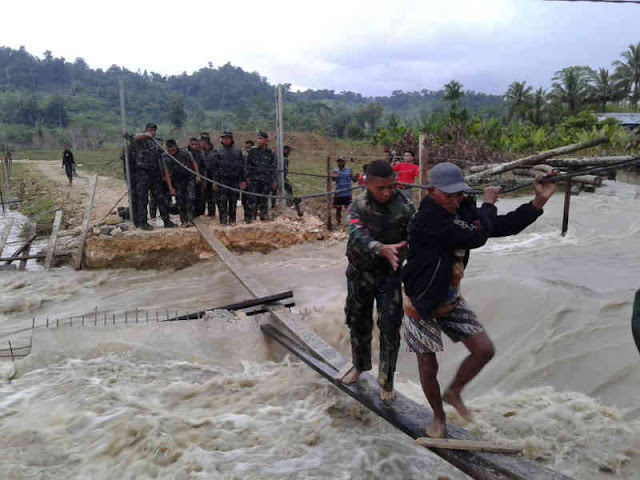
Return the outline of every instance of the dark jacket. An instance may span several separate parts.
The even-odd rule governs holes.
[[[233,145],[227,147],[223,145],[218,148],[215,166],[215,175],[214,179],[219,182],[237,188],[239,183],[245,181],[245,176],[244,157],[240,149]]]
[[[464,261],[465,267],[469,259],[469,250],[483,246],[489,237],[501,237],[518,233],[536,220],[543,213],[534,208],[530,202],[522,205],[508,214],[498,216],[496,206],[485,203],[478,209],[474,199],[468,199],[463,202],[458,210],[457,215],[453,215],[426,196],[422,201],[410,228],[409,237],[409,250],[407,262],[402,272],[405,291],[422,317],[429,318],[446,298],[451,283],[453,266],[456,259],[455,250],[465,250]]]

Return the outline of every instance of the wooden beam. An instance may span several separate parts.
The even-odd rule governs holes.
[[[516,454],[521,453],[521,449],[517,448],[500,445],[491,442],[479,440],[461,440],[449,438],[442,438],[420,437],[415,440],[415,444],[429,448],[450,449],[455,450],[478,451],[509,454]]]
[[[8,239],[11,230],[13,226],[14,221],[14,217],[9,217],[6,222],[0,238],[0,257]]]
[[[56,210],[55,216],[53,224],[52,231],[47,249],[45,264],[44,268],[48,271],[51,267],[51,263],[54,255],[56,245],[61,222],[62,218],[62,210]]]
[[[397,428],[414,439],[424,437],[426,425],[433,419],[431,410],[425,406],[415,402],[398,392],[396,399],[390,406],[379,399],[379,387],[375,378],[367,373],[362,374],[355,385],[345,385],[335,379],[338,370],[325,362],[318,360],[300,345],[272,325],[261,325],[262,332],[280,344],[337,387]],[[446,449],[432,447],[432,451],[439,456],[476,480],[570,480],[571,478],[530,461],[519,456],[485,452]],[[450,437],[455,440],[474,440],[469,432],[459,427],[449,424],[446,429]]]
[[[89,192],[89,197],[86,208],[83,223],[76,259],[75,270],[79,270],[81,269],[84,252],[84,247],[89,227],[91,223],[91,213],[94,201],[97,182],[97,175],[93,175],[90,179],[88,190]]]
[[[465,181],[478,181],[486,177],[499,174],[522,166],[528,166],[543,162],[549,158],[571,153],[584,149],[610,142],[606,137],[600,137],[586,141],[569,145],[550,150],[518,159],[513,161],[500,164],[483,171],[465,176]]]
[[[6,264],[10,264],[18,258],[32,241],[36,238],[36,234],[34,233],[35,234],[29,236],[23,244],[6,260]]]
[[[33,259],[41,259],[46,258],[46,254],[42,253],[38,253],[36,254],[24,254],[16,256],[4,257],[0,257],[0,262],[5,262],[8,264],[14,261],[26,260]],[[59,257],[62,256],[69,256],[73,254],[69,252],[65,252],[63,253],[58,253],[55,255]]]

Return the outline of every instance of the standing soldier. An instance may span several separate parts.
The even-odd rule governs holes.
[[[289,156],[293,148],[286,144],[283,148],[284,187],[285,191],[288,196],[287,201],[287,205],[289,206],[293,205],[295,208],[298,216],[302,217],[303,213],[300,205],[301,203],[300,198],[293,197],[293,189],[291,184],[288,178]]]
[[[187,168],[199,173],[197,165],[193,157],[189,152],[179,148],[176,141],[170,138],[167,142],[168,154],[163,154],[163,161],[168,167],[170,173],[170,177],[167,183],[169,187],[169,191],[176,196],[177,203],[182,227],[187,227],[192,225],[193,215],[193,208],[195,197],[195,184],[200,182],[199,178],[194,176]]]
[[[215,165],[217,152],[213,147],[210,136],[208,132],[201,133],[200,142],[202,162],[205,170],[205,176],[210,179],[213,179],[215,174]],[[204,203],[208,212],[208,217],[215,217],[217,194],[217,186],[205,181],[204,194]],[[204,214],[204,207],[201,214]]]
[[[62,160],[62,165],[68,178],[69,186],[72,186],[72,181],[75,168],[75,163],[73,154],[71,150],[70,144],[65,143]]]
[[[275,154],[268,146],[268,134],[261,130],[257,135],[257,146],[253,147],[249,152],[247,160],[247,174],[248,191],[251,193],[257,193],[265,195],[269,195],[273,189],[277,188],[276,176],[277,162]],[[268,210],[268,197],[258,197],[251,194],[247,201],[250,214],[249,223],[256,219],[256,215],[259,213],[261,221],[266,221],[269,219]]]
[[[206,170],[201,152],[200,142],[195,136],[189,139],[189,145],[188,150],[191,154],[198,168],[198,172],[203,175],[206,175]],[[195,182],[195,198],[193,208],[194,217],[201,216],[204,212],[204,190],[207,186],[207,182],[203,180]]]
[[[248,202],[249,195],[245,193],[241,195],[241,203],[243,208],[244,216],[244,221],[247,223],[251,222],[250,209]],[[245,143],[244,168],[246,175],[247,167],[247,160],[249,152],[255,144],[253,140],[246,140]]]
[[[168,206],[168,200],[161,186],[165,173],[161,167],[161,160],[162,150],[154,139],[157,129],[156,123],[148,123],[145,127],[145,133],[136,135],[132,141],[135,146],[136,162],[136,182],[137,210],[136,214],[139,227],[144,230],[152,230],[147,218],[147,206],[150,191],[155,196],[165,228],[176,227],[169,217]]]
[[[244,189],[246,185],[245,179],[244,158],[240,149],[234,145],[233,133],[229,131],[224,131],[221,137],[221,145],[218,150],[218,157],[215,170],[215,175],[214,180],[222,184],[238,189]],[[218,189],[218,207],[221,224],[235,224],[236,220],[236,209],[239,193],[235,191],[219,186]]]

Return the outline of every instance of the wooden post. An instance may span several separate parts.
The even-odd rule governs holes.
[[[277,156],[278,174],[277,179],[279,186],[280,206],[283,213],[286,207],[286,202],[284,184],[284,169],[283,138],[283,128],[282,97],[282,89],[281,85],[278,85],[275,90],[276,114],[276,126],[277,148]]]
[[[89,197],[84,217],[81,235],[76,260],[75,269],[80,271],[84,253],[84,247],[89,227],[91,223],[91,213],[95,196],[97,180],[97,175],[93,175],[90,179],[89,188]]]
[[[566,183],[566,188],[564,200],[564,205],[562,225],[561,236],[565,236],[568,229],[569,213],[571,192],[572,182],[572,178],[569,178]]]
[[[426,137],[422,133],[419,137],[419,146],[418,150],[419,160],[419,185],[425,185],[428,178],[429,162],[429,156],[428,149],[425,144]],[[426,195],[426,190],[422,189],[419,189],[417,199],[418,197],[418,204]]]
[[[333,196],[328,194],[326,198],[327,212],[327,229],[332,232],[333,229],[332,220]],[[327,183],[326,190],[329,194],[332,190],[331,167],[331,157],[330,154],[327,158]]]
[[[2,160],[3,166],[3,170],[5,182],[5,191],[7,195],[8,199],[11,187],[10,176],[9,161],[6,154],[4,154]]]
[[[124,91],[121,79],[118,79],[120,102],[121,115],[123,135],[124,154],[125,160],[125,166],[128,196],[129,198],[128,205],[129,203],[129,218],[126,223],[132,222],[134,217],[132,195],[133,195],[132,188],[130,166],[129,161],[127,140],[125,136],[126,132],[126,115],[125,104]]]
[[[45,262],[45,270],[50,270],[52,261],[54,254],[59,230],[62,218],[62,210],[57,210],[55,216],[53,224],[52,231],[47,249],[47,254]]]
[[[14,222],[14,218],[13,217],[9,217],[6,222],[0,238],[0,257],[8,239],[10,232]]]
[[[24,247],[23,252],[23,256],[29,256],[30,251],[31,247],[31,243],[36,235],[36,222],[31,223],[29,232],[28,236],[28,240]],[[18,270],[23,271],[26,269],[28,258],[20,259]]]

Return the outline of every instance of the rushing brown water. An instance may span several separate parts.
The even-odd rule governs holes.
[[[33,336],[34,353],[15,367],[2,363],[0,393],[0,478],[13,478],[239,478],[468,478],[436,457],[423,450],[302,365],[276,352],[261,336],[253,317],[240,320],[213,320],[166,325],[41,329]],[[463,282],[463,292],[496,343],[497,356],[465,392],[476,421],[463,426],[489,439],[523,446],[527,455],[578,479],[640,478],[640,359],[630,334],[631,301],[640,281],[640,189],[632,184],[612,183],[595,193],[572,198],[569,234],[559,237],[563,198],[556,194],[539,220],[519,236],[493,240],[473,254]],[[28,340],[29,333],[11,333],[31,325],[31,318],[66,318],[99,311],[110,315],[128,308],[196,310],[247,298],[247,294],[221,264],[213,260],[178,271],[69,271],[0,273],[0,342]],[[293,288],[298,311],[320,334],[346,355],[349,351],[348,334],[344,324],[345,276],[344,243],[295,246],[268,254],[245,254],[240,259],[272,292]],[[425,402],[417,380],[415,358],[404,352],[399,361],[398,389],[418,401]],[[441,361],[440,381],[446,384],[465,355],[464,347],[447,343]],[[502,199],[497,206],[506,213],[522,200]],[[450,421],[463,423],[450,411]]]

